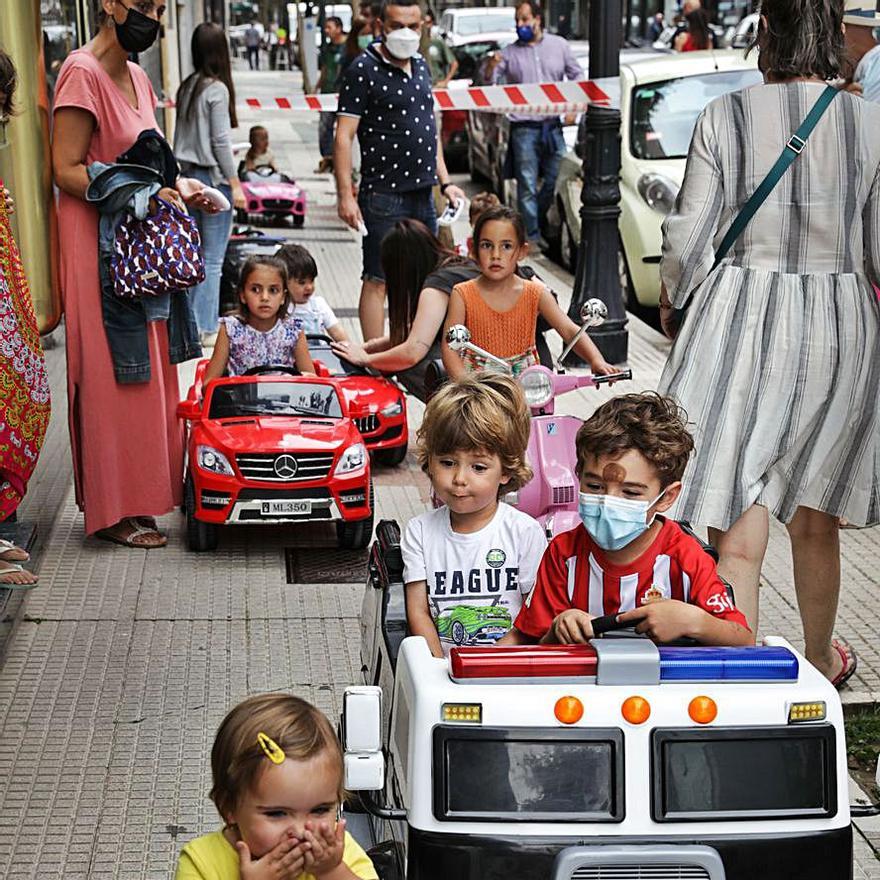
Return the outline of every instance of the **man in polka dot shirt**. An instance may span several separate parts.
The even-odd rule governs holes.
[[[441,190],[451,203],[464,198],[464,193],[449,181],[434,116],[430,71],[424,58],[418,54],[423,14],[416,0],[384,0],[381,11],[381,41],[373,44],[352,62],[345,71],[339,97],[334,155],[339,217],[355,230],[363,225],[368,232],[363,237],[363,268],[359,315],[364,341],[383,336],[385,287],[380,258],[380,241],[399,219],[411,218],[421,220],[436,234],[437,228],[432,188],[439,180]],[[361,181],[357,198],[353,195],[351,149],[356,134],[361,150]]]

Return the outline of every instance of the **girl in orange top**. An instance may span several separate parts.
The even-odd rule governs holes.
[[[565,339],[571,339],[579,329],[562,311],[548,288],[539,282],[525,280],[515,275],[518,261],[524,258],[528,250],[522,218],[515,210],[505,206],[497,206],[481,213],[474,227],[473,245],[481,273],[477,278],[455,286],[450,297],[444,333],[443,362],[451,378],[458,379],[467,372],[486,368],[486,362],[469,354],[464,358],[449,348],[444,335],[451,325],[462,324],[469,329],[473,344],[510,363],[514,376],[539,361],[535,345],[536,321],[539,313]],[[606,362],[593,342],[584,334],[573,350],[590,365],[594,373],[605,374],[614,372],[614,368]]]

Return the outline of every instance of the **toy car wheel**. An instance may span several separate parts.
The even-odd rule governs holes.
[[[302,228],[304,225],[305,215],[293,215],[293,228]]]
[[[374,520],[374,495],[372,481],[369,488],[370,506],[371,511],[369,516],[363,520],[353,521],[340,521],[336,522],[337,544],[340,549],[362,549],[368,546],[372,536]]]
[[[196,552],[206,552],[216,549],[219,537],[219,531],[217,525],[200,521],[195,516],[196,503],[194,486],[192,479],[188,477],[185,486],[186,526],[187,524],[187,543],[190,550]]]
[[[457,620],[453,622],[451,629],[451,635],[453,642],[457,645],[461,645],[465,641],[466,635],[465,627],[461,622]]]
[[[379,464],[384,466],[393,467],[399,465],[405,460],[408,449],[408,443],[405,443],[400,446],[396,447],[375,450],[374,455],[375,461]]]

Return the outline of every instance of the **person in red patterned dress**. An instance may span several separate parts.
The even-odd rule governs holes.
[[[37,463],[50,416],[50,393],[44,358],[34,309],[19,252],[13,237],[9,216],[15,208],[12,196],[0,180],[0,401],[0,522],[14,515],[25,494],[28,481]],[[21,565],[29,559],[28,551],[0,537],[0,588],[23,590],[35,586],[39,578]],[[5,129],[14,110],[13,101],[17,78],[12,58],[0,48],[0,147],[5,141]]]
[[[581,428],[576,438],[577,472],[580,482],[579,508],[582,525],[553,539],[542,560],[534,588],[519,613],[512,629],[498,644],[549,643],[584,643],[593,637],[592,618],[618,613],[618,623],[630,625],[659,643],[687,637],[708,645],[747,645],[755,642],[744,616],[735,606],[731,589],[718,577],[714,562],[696,539],[675,522],[660,515],[674,504],[681,489],[681,476],[694,445],[681,411],[671,399],[652,393],[619,396],[601,406]]]

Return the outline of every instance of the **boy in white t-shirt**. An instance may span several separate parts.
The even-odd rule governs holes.
[[[433,655],[443,657],[453,645],[493,644],[507,633],[533,585],[547,541],[538,522],[510,505],[498,502],[501,496],[524,485],[532,475],[525,458],[530,428],[529,412],[519,385],[509,377],[487,371],[444,386],[429,402],[419,434],[419,459],[444,507],[423,514],[408,522],[402,540],[407,621],[410,634],[425,636]]]
[[[302,325],[305,334],[327,335],[337,342],[348,341],[348,337],[327,301],[314,293],[317,274],[317,266],[313,257],[304,246],[294,244],[285,244],[274,254],[285,262],[288,274],[288,288],[292,301],[289,311]]]

